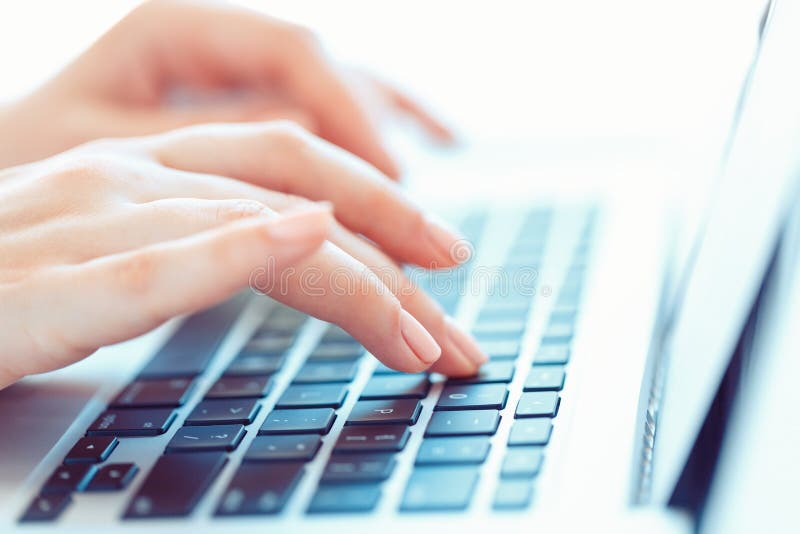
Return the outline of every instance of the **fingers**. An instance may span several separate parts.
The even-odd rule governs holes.
[[[455,139],[453,132],[431,113],[424,108],[414,99],[390,84],[375,79],[375,82],[386,97],[398,110],[406,113],[419,122],[419,124],[434,138],[445,143],[452,143]]]
[[[155,158],[167,166],[194,172],[228,176],[264,187],[315,200],[330,200],[333,204],[337,218],[349,228],[368,237],[395,258],[427,267],[445,267],[453,265],[459,261],[451,251],[460,244],[460,237],[439,223],[425,216],[398,188],[370,166],[332,145],[315,137],[288,123],[218,125],[189,128],[154,138],[150,141]]]
[[[3,335],[18,341],[10,346],[21,354],[41,355],[37,360],[28,362],[23,374],[56,368],[78,359],[100,347],[144,333],[173,316],[196,311],[215,304],[247,286],[254,270],[260,266],[277,272],[315,251],[326,238],[331,217],[324,207],[316,207],[292,214],[271,218],[253,218],[236,222],[188,237],[98,259],[82,264],[48,269],[17,288],[18,295],[4,295],[4,302],[25,303],[25,310],[4,306],[9,312],[0,322]]]

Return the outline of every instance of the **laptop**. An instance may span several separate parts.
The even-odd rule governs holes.
[[[543,195],[521,169],[492,181],[493,194],[443,178],[439,191],[465,190],[444,203],[435,189],[410,187],[410,193],[458,226],[476,249],[470,261],[455,269],[431,273],[410,269],[409,275],[477,338],[491,358],[476,377],[451,379],[434,374],[403,375],[376,362],[347,332],[248,291],[211,309],[173,321],[143,337],[108,348],[67,369],[27,379],[0,392],[1,517],[7,529],[204,531],[349,532],[511,529],[686,532],[696,528],[703,503],[683,498],[695,485],[690,472],[708,414],[761,289],[794,194],[800,142],[800,81],[794,69],[800,5],[776,1],[752,28],[761,35],[731,131],[725,161],[689,254],[673,255],[673,227],[658,194],[620,195]],[[498,176],[497,159],[466,153],[427,168],[455,176]]]

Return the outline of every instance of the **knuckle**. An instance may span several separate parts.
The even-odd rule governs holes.
[[[152,287],[155,278],[157,265],[157,258],[155,253],[151,251],[140,251],[130,256],[119,268],[116,273],[117,285],[126,293],[138,295],[145,293]]]
[[[215,216],[215,220],[219,222],[228,222],[266,214],[270,212],[269,208],[265,205],[257,201],[249,199],[236,199],[229,201],[222,202],[217,205]]]
[[[308,132],[295,122],[285,120],[272,123],[265,133],[267,143],[272,147],[275,154],[282,155],[289,160],[295,165],[304,165],[311,160],[311,153],[313,144],[312,137]]]

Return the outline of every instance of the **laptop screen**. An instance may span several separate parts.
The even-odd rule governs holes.
[[[665,347],[668,368],[657,429],[655,455],[653,461],[653,499],[659,503],[667,502],[681,473],[706,414],[712,402],[761,283],[790,203],[796,192],[795,179],[800,168],[800,74],[796,62],[796,52],[800,47],[800,5],[793,2],[773,2],[766,20],[764,35],[742,95],[741,107],[731,135],[728,153],[709,205],[707,216],[692,259],[685,272]]]

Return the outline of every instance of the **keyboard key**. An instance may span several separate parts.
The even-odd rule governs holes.
[[[417,399],[390,399],[386,400],[361,400],[356,403],[352,410],[348,419],[345,424],[349,425],[390,424],[400,424],[411,425],[415,424],[421,411],[421,405]]]
[[[42,494],[59,493],[67,493],[82,490],[93,468],[92,464],[84,463],[74,463],[59,466],[48,479],[45,483],[40,493]]]
[[[215,354],[219,345],[249,299],[243,294],[207,310],[190,316],[160,350],[156,353],[139,374],[139,378],[191,377],[201,374],[208,365]]]
[[[491,409],[499,410],[504,407],[508,396],[508,390],[506,384],[479,384],[475,385],[449,385],[444,387],[435,408],[436,411],[445,410]]]
[[[87,485],[86,491],[113,491],[125,489],[138,472],[138,467],[132,463],[107,464],[96,472]]]
[[[413,376],[418,376],[427,375],[427,373],[406,373],[391,368],[387,366],[381,362],[379,362],[373,371],[373,375],[390,375]]]
[[[501,468],[501,478],[533,478],[539,473],[543,460],[543,447],[512,447],[507,450]]]
[[[334,449],[335,453],[374,452],[399,452],[404,448],[410,436],[410,429],[404,425],[375,425],[373,426],[366,426],[344,427],[341,431]]]
[[[94,463],[104,462],[119,443],[116,437],[108,436],[82,437],[71,449],[64,459],[64,463],[79,463],[81,462]]]
[[[306,435],[271,435],[257,436],[251,444],[244,457],[244,461],[285,461],[289,460],[308,461],[314,458],[322,443],[321,438],[313,433]]]
[[[361,394],[361,399],[422,398],[426,397],[430,387],[430,382],[426,374],[418,374],[410,375],[400,374],[398,375],[383,375],[373,376],[367,383]]]
[[[277,514],[282,510],[302,476],[303,462],[249,462],[241,464],[224,493],[215,512],[217,516],[244,515],[254,515]]]
[[[471,467],[416,467],[410,477],[404,493],[400,507],[400,511],[454,511],[466,509],[471,500],[478,478],[478,468]]]
[[[316,384],[300,385],[296,384],[288,387],[284,393],[279,399],[276,405],[277,408],[315,408],[326,407],[337,408],[341,406],[347,394],[349,385],[347,384]]]
[[[340,327],[336,325],[330,325],[324,334],[322,338],[323,342],[329,341],[338,342],[355,342],[355,339],[348,333]]]
[[[563,387],[565,379],[565,372],[562,366],[551,365],[546,365],[532,367],[528,375],[524,384],[524,391],[560,391]]]
[[[479,345],[491,360],[512,360],[518,357],[520,350],[520,344],[518,340],[486,340],[478,339]]]
[[[327,408],[317,409],[277,409],[272,411],[266,419],[260,429],[258,434],[302,434],[306,433],[319,434],[327,434],[333,424],[336,417],[333,409]]]
[[[572,321],[560,321],[554,322],[551,320],[542,335],[543,339],[542,344],[562,343],[566,343],[570,341],[574,334],[574,326]]]
[[[529,419],[521,419],[515,420],[512,426],[508,442],[508,446],[529,445],[545,445],[549,440],[552,430],[552,421],[548,418],[533,418]]]
[[[343,486],[319,486],[307,510],[309,514],[326,513],[364,513],[372,511],[380,500],[381,490],[378,484],[359,484]]]
[[[485,435],[493,435],[496,431],[500,421],[499,411],[493,410],[473,410],[471,411],[439,412],[433,413],[425,434],[427,436]]]
[[[282,354],[276,355],[244,353],[234,359],[225,370],[223,374],[227,376],[271,375],[279,371],[285,361],[285,356]]]
[[[482,320],[476,323],[472,328],[472,334],[477,338],[486,340],[495,339],[519,339],[523,335],[526,324],[523,316],[521,320],[517,319],[497,320]]]
[[[153,436],[165,433],[175,418],[174,412],[170,409],[124,409],[120,410],[110,410],[102,413],[87,430],[87,435],[92,436],[104,435],[121,437],[136,436]]]
[[[531,482],[527,480],[511,479],[499,481],[494,495],[493,506],[494,510],[514,510],[525,509],[530,505],[533,494],[533,487]]]
[[[546,391],[544,392],[529,392],[523,393],[520,399],[514,416],[518,418],[531,417],[555,417],[557,412],[560,400],[557,392]]]
[[[176,517],[189,515],[204,493],[222,469],[227,461],[226,454],[222,452],[201,452],[193,454],[167,454],[159,457],[128,506],[123,518]]]
[[[281,306],[276,306],[269,314],[263,324],[259,329],[259,332],[284,333],[293,333],[300,329],[304,324],[308,318],[305,314],[289,307]]]
[[[247,425],[252,423],[260,410],[260,406],[256,399],[221,399],[219,400],[205,400],[199,403],[186,419],[183,425],[205,425],[228,424],[236,424]]]
[[[205,398],[254,398],[263,397],[267,395],[271,389],[272,384],[271,377],[266,375],[256,375],[252,376],[224,376],[218,379],[206,394]]]
[[[187,378],[174,378],[170,379],[140,379],[133,382],[129,385],[110,403],[110,407],[175,407],[183,405],[191,394],[192,386],[192,380]]]
[[[482,366],[477,375],[472,377],[458,378],[452,378],[447,381],[447,385],[454,384],[474,384],[497,383],[504,383],[511,382],[513,378],[515,370],[515,365],[513,361],[490,361]]]
[[[358,361],[343,361],[339,362],[309,362],[304,364],[294,379],[294,383],[317,383],[350,382],[354,378],[358,369]]]
[[[534,364],[539,365],[564,365],[569,361],[570,353],[570,347],[566,344],[546,344],[540,346],[534,358]]]
[[[166,453],[209,451],[232,451],[236,448],[243,438],[246,432],[242,425],[217,425],[213,426],[185,426],[178,430],[167,445]]]
[[[309,361],[342,361],[357,360],[365,353],[365,349],[354,340],[353,342],[330,342],[319,345],[312,351],[308,358]]]
[[[282,333],[267,332],[265,333],[256,333],[242,349],[240,355],[243,357],[259,355],[266,356],[278,356],[284,354],[293,344],[295,340],[294,332],[286,334]]]
[[[454,437],[426,438],[421,445],[416,460],[416,465],[455,464],[480,464],[485,460],[490,448],[489,437],[477,436],[470,437]]]
[[[504,319],[511,320],[526,320],[530,307],[530,302],[496,301],[486,302],[479,314],[477,320],[478,322],[500,320]]]
[[[42,522],[53,521],[57,519],[71,501],[71,495],[68,493],[55,493],[57,494],[40,495],[35,497],[20,519],[21,522]]]
[[[390,453],[371,453],[355,455],[333,455],[327,463],[320,482],[324,484],[362,482],[378,482],[386,480],[390,477],[396,463],[394,455]]]

